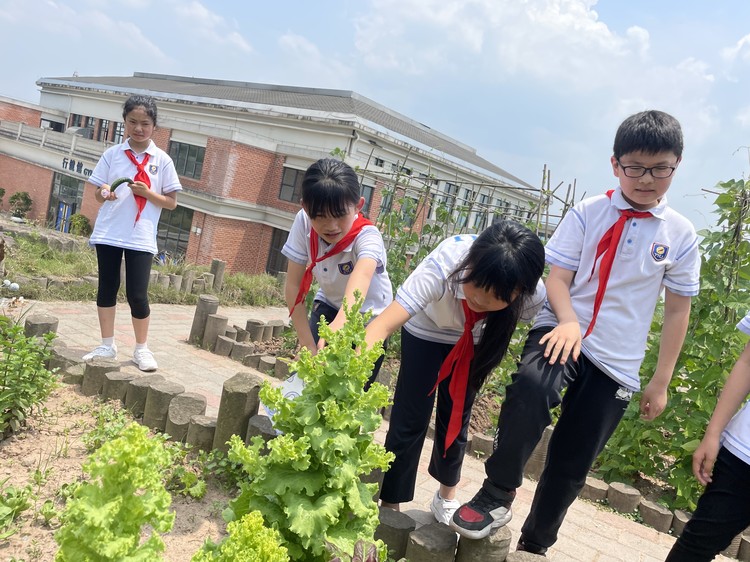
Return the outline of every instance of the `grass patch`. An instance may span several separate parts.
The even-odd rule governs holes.
[[[28,299],[47,301],[92,301],[96,299],[97,287],[91,283],[83,282],[83,277],[99,275],[95,250],[86,246],[70,251],[63,251],[52,248],[37,237],[20,237],[14,237],[14,243],[6,248],[5,266],[8,278],[12,280],[19,276],[32,277],[44,277],[64,282],[51,284],[45,290],[35,283],[23,283],[18,294]],[[285,306],[283,288],[275,277],[266,274],[250,275],[243,273],[225,275],[223,290],[215,294],[223,306]],[[149,288],[149,301],[154,304],[175,304],[196,305],[199,295],[151,284]],[[154,263],[152,269],[161,273],[185,273],[188,269],[194,271],[198,279],[209,267],[183,263],[171,262],[162,265]],[[118,302],[127,301],[122,288],[118,295]]]

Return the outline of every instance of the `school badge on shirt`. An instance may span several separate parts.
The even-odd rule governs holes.
[[[653,243],[651,250],[651,256],[656,262],[660,262],[664,260],[667,256],[669,251],[669,247],[663,244],[657,243]]]
[[[341,274],[345,275],[349,275],[352,273],[354,266],[352,261],[342,263],[338,264],[338,268]]]
[[[149,164],[148,171],[150,175],[156,175],[156,174],[158,170],[158,166],[155,164]]]

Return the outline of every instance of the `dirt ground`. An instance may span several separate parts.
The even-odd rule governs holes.
[[[83,396],[77,386],[62,385],[54,391],[42,409],[28,419],[26,428],[0,442],[0,484],[7,478],[0,491],[10,485],[20,489],[31,483],[34,496],[32,506],[21,514],[13,525],[14,534],[0,543],[0,560],[34,562],[52,562],[58,549],[53,534],[59,525],[57,518],[52,519],[51,526],[45,523],[39,511],[46,500],[52,500],[56,509],[61,512],[64,504],[58,493],[64,485],[84,478],[81,467],[88,455],[81,437],[94,426],[95,421],[93,413],[97,403],[95,398]],[[173,562],[187,562],[208,537],[218,541],[226,527],[220,515],[230,498],[222,489],[209,485],[207,495],[199,501],[173,494],[172,506],[177,515],[171,532],[163,536],[166,547],[164,559]],[[471,433],[482,431],[491,434],[499,407],[493,397],[483,396],[476,401],[471,424]]]
[[[20,488],[32,483],[34,497],[31,507],[22,513],[13,526],[16,532],[8,538],[0,541],[0,561],[52,562],[58,549],[53,536],[59,521],[54,517],[51,526],[46,525],[39,512],[45,500],[53,500],[56,509],[61,510],[64,503],[57,494],[63,485],[80,479],[83,475],[81,467],[87,456],[82,436],[94,426],[92,411],[95,404],[94,399],[82,395],[77,387],[61,385],[45,403],[45,410],[31,417],[26,428],[0,443],[0,482],[8,478],[1,490],[10,485]],[[166,545],[165,560],[176,562],[187,562],[207,538],[218,540],[226,527],[220,515],[230,498],[221,490],[209,485],[207,494],[199,501],[173,494],[172,506],[177,515],[171,532],[163,536]]]

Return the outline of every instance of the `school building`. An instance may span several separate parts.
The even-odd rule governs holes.
[[[318,158],[333,156],[344,160],[358,171],[366,203],[364,211],[375,222],[387,220],[390,227],[428,232],[424,225],[443,223],[449,232],[478,232],[498,217],[512,217],[525,222],[543,214],[538,189],[479,156],[473,148],[354,92],[139,73],[129,76],[81,76],[39,79],[40,101],[38,105],[0,97],[0,185],[5,191],[1,209],[7,211],[11,194],[28,191],[34,203],[28,218],[66,232],[72,214],[81,213],[94,222],[98,208],[92,189],[83,188],[104,149],[123,140],[122,104],[132,93],[154,96],[160,113],[153,141],[173,157],[184,190],[178,196],[178,209],[162,213],[158,231],[158,249],[196,264],[208,264],[214,258],[226,261],[229,272],[273,273],[286,270],[286,260],[280,252],[299,206],[301,181],[305,169]]]

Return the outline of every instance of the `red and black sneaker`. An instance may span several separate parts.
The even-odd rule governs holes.
[[[450,522],[450,526],[463,537],[471,539],[481,539],[487,537],[495,530],[507,524],[512,518],[511,505],[516,493],[501,490],[490,483],[485,482],[483,486],[470,502],[461,506],[456,512]]]

